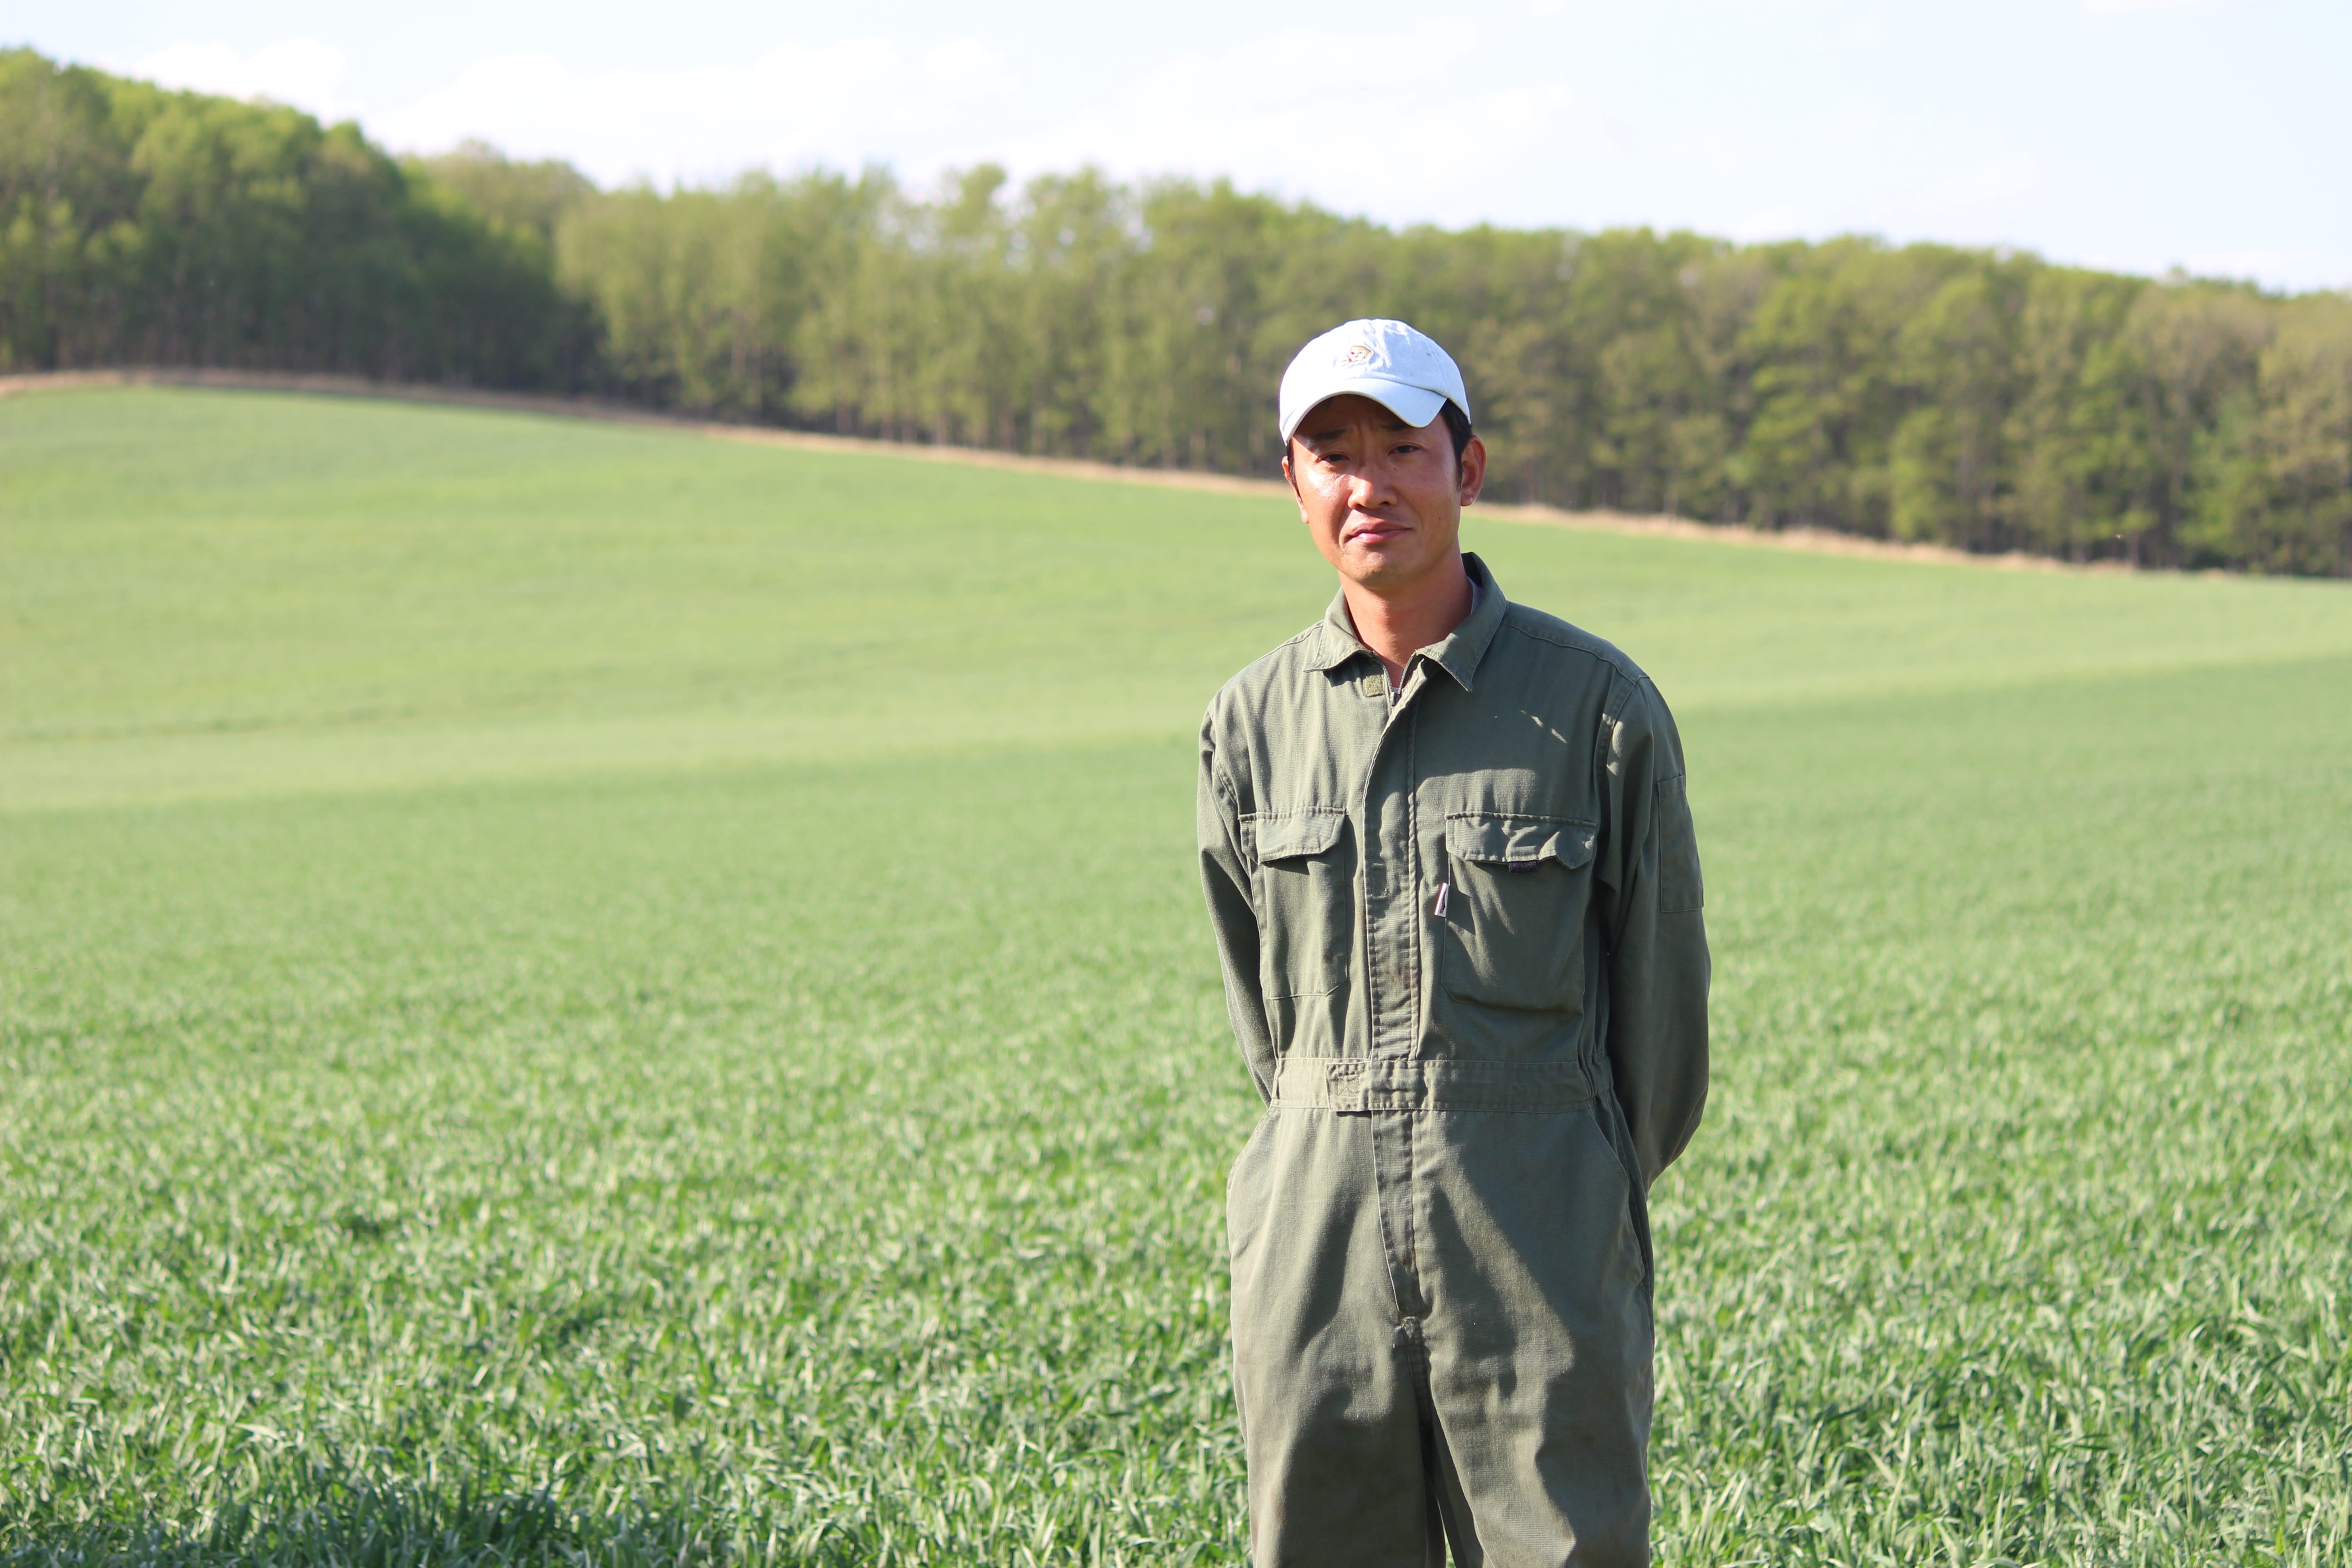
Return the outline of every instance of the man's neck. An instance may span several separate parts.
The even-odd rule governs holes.
[[[1359,639],[1385,665],[1391,685],[1402,684],[1408,662],[1417,651],[1444,639],[1470,616],[1474,601],[1472,585],[1458,551],[1439,571],[1403,592],[1387,596],[1343,578],[1342,592]]]

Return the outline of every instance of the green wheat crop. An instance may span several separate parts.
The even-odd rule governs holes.
[[[1221,1178],[1255,1110],[1225,1031],[1190,853],[1193,726],[1217,680],[1320,612],[1328,577],[1278,503],[488,414],[225,394],[108,391],[0,403],[0,1560],[11,1563],[1210,1563],[1239,1558],[1238,1452],[1224,1372]],[[1468,531],[1508,592],[1616,638],[1654,671],[1685,721],[1717,955],[1717,1087],[1699,1142],[1660,1186],[1659,1555],[1684,1564],[2343,1564],[2352,1549],[2352,595],[2334,584],[1994,572],[1481,522]]]

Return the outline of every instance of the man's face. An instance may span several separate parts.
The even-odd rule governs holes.
[[[1283,464],[1306,523],[1320,552],[1347,580],[1382,594],[1402,591],[1444,567],[1456,552],[1461,506],[1477,495],[1486,459],[1483,443],[1474,436],[1457,464],[1443,419],[1417,427],[1405,426],[1392,412],[1367,397],[1349,394],[1319,404],[1300,422]]]

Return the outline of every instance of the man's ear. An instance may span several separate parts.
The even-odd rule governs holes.
[[[1286,450],[1281,461],[1282,473],[1293,492],[1295,500],[1298,506],[1301,521],[1306,522],[1307,519],[1303,495],[1299,489],[1293,468],[1287,443],[1286,443]]]
[[[1473,503],[1482,490],[1486,467],[1486,453],[1482,438],[1474,434],[1460,457],[1458,470],[1459,500],[1464,506]]]

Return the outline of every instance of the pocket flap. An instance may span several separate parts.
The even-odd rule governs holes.
[[[1453,858],[1489,865],[1533,867],[1549,858],[1570,868],[1585,865],[1594,855],[1597,828],[1592,825],[1567,819],[1502,814],[1453,814],[1445,820],[1448,852]]]
[[[1337,808],[1315,808],[1297,813],[1259,815],[1247,819],[1255,832],[1257,856],[1260,863],[1323,854],[1334,847],[1346,819],[1345,812]]]

